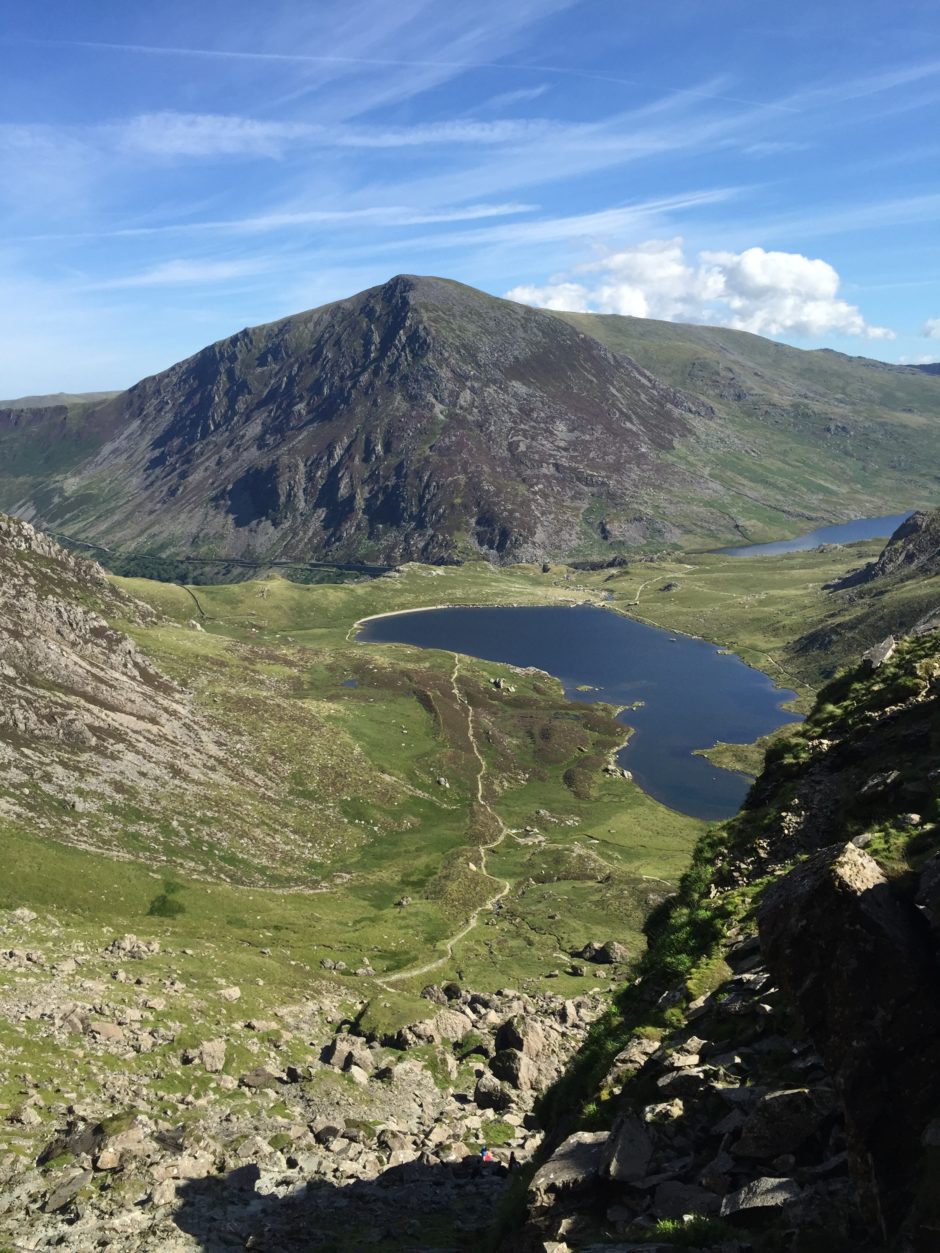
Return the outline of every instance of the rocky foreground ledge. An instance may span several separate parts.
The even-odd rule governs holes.
[[[532,1109],[539,1093],[559,1075],[605,1003],[599,992],[576,997],[474,992],[455,984],[425,987],[426,1016],[406,1024],[369,1028],[363,1001],[352,1007],[339,981],[324,981],[303,1003],[273,1006],[269,1018],[239,1017],[239,1004],[251,989],[220,985],[213,994],[232,1024],[223,1034],[207,1033],[214,1009],[196,1000],[179,973],[179,955],[142,936],[104,937],[99,946],[77,942],[52,919],[21,909],[0,916],[0,1013],[12,1025],[18,1042],[0,1061],[10,1098],[0,1110],[6,1151],[0,1154],[0,1249],[143,1250],[362,1248],[472,1248],[489,1226],[509,1180],[510,1155],[523,1167],[543,1139]],[[48,1051],[38,1067],[35,1040],[59,1050],[54,1074],[48,1074]],[[490,1144],[494,1162],[481,1161],[481,1144]]]
[[[525,1224],[504,1248],[527,1253],[693,1249],[738,1253],[935,1253],[940,1247],[940,768],[940,635],[920,634],[878,650],[826,688],[806,723],[777,743],[740,816],[702,838],[677,896],[649,923],[650,949],[641,979],[618,996],[617,1012],[601,1021],[545,1117],[548,1133],[528,1189]]]

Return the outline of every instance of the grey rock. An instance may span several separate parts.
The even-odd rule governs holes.
[[[615,1124],[604,1151],[603,1162],[603,1172],[611,1178],[623,1182],[639,1180],[646,1175],[653,1150],[653,1143],[646,1125],[638,1118],[628,1117]]]
[[[921,1135],[933,1112],[940,1106],[940,1070],[936,1063],[940,1024],[940,991],[934,943],[914,905],[896,894],[875,861],[850,843],[824,849],[770,886],[757,915],[762,945],[769,967],[795,1007],[836,1084],[845,1112],[853,1175],[860,1182],[859,1203],[866,1220],[889,1242],[908,1220],[916,1198],[922,1158]]]
[[[739,1138],[731,1150],[736,1157],[743,1158],[772,1159],[796,1149],[823,1126],[827,1118],[835,1112],[835,1096],[830,1090],[794,1089],[767,1093],[757,1104],[747,1117]]]
[[[92,1171],[87,1170],[73,1174],[54,1188],[49,1194],[42,1207],[43,1211],[47,1213],[54,1213],[62,1209],[74,1199],[81,1190],[89,1184],[93,1176]]]
[[[688,1214],[704,1216],[713,1215],[718,1212],[721,1202],[720,1198],[713,1192],[701,1187],[679,1182],[663,1182],[656,1188],[653,1199],[653,1211],[659,1219],[679,1219]]]
[[[608,1136],[606,1132],[578,1132],[567,1138],[535,1174],[529,1188],[530,1201],[535,1208],[550,1202],[553,1196],[559,1193],[581,1189],[597,1180]]]
[[[743,1211],[762,1209],[779,1210],[791,1205],[800,1199],[801,1191],[793,1179],[785,1177],[760,1177],[749,1182],[722,1199],[719,1212],[722,1217],[728,1217]]]
[[[475,1103],[479,1108],[500,1111],[510,1108],[512,1104],[512,1095],[495,1076],[485,1072],[478,1080],[475,1086],[473,1098]]]
[[[511,1084],[516,1089],[524,1090],[536,1087],[538,1083],[538,1071],[533,1062],[522,1053],[514,1049],[503,1049],[492,1058],[489,1064],[494,1076]]]
[[[521,1052],[525,1056],[531,1058],[537,1057],[545,1048],[545,1035],[537,1019],[531,1016],[518,1015],[509,1019],[498,1028],[495,1037],[496,1050],[511,1049]]]

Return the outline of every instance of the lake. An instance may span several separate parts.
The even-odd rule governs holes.
[[[905,513],[856,520],[841,524],[823,527],[793,539],[767,543],[719,549],[722,554],[738,557],[772,556],[779,554],[812,549],[822,544],[844,544],[877,538],[887,538],[911,515],[909,511]]]
[[[560,679],[569,700],[626,706],[642,700],[642,707],[622,711],[619,720],[635,730],[617,759],[648,794],[677,811],[708,820],[724,819],[736,813],[750,785],[746,777],[719,768],[692,752],[720,741],[748,743],[797,717],[780,706],[796,694],[774,686],[767,676],[702,640],[669,633],[593,605],[571,607],[450,608],[408,612],[364,621],[356,638],[368,643],[401,643],[456,652],[491,661],[544,670]]]

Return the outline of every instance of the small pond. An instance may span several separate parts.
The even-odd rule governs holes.
[[[570,700],[640,707],[624,709],[619,719],[635,731],[617,759],[651,797],[681,812],[710,821],[729,817],[738,810],[750,783],[744,776],[718,768],[693,751],[721,742],[750,742],[797,717],[780,707],[796,694],[774,686],[767,676],[702,640],[675,635],[592,605],[571,607],[446,608],[389,615],[362,623],[357,639],[372,643],[400,643],[450,651],[522,667],[537,667],[559,678]]]
[[[812,549],[824,544],[845,544],[877,538],[887,538],[911,515],[906,513],[854,520],[846,523],[822,527],[794,539],[720,549],[717,552],[736,557],[748,557],[769,556]]]

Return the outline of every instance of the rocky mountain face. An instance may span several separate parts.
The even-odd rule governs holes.
[[[934,631],[940,623],[940,511],[915,512],[897,529],[876,561],[867,563],[827,587],[831,608],[824,623],[803,635],[794,644],[794,653],[821,657],[869,654],[874,656],[906,635]]]
[[[877,560],[848,576],[838,584],[839,588],[866,585],[882,579],[895,578],[899,579],[924,578],[940,573],[940,510],[916,512],[898,527]]]
[[[138,622],[155,618],[152,610],[113,589],[100,566],[70,554],[26,523],[0,516],[0,770],[0,815],[31,818],[43,829],[55,824],[55,807],[81,811],[94,803],[118,802],[131,785],[150,796],[186,781],[196,787],[221,765],[221,750],[193,709],[187,694],[150,664],[127,636],[110,627],[103,614]]]
[[[17,502],[16,511],[65,531],[130,544],[229,554],[437,560],[472,554],[519,559],[578,546],[584,510],[630,498],[652,480],[659,490],[680,490],[686,476],[662,459],[701,415],[703,406],[660,383],[630,361],[548,315],[442,280],[401,277],[349,300],[237,334],[77,418],[83,437],[98,443],[95,454]],[[26,438],[42,446],[47,428],[64,425],[59,409],[32,416]],[[22,443],[23,414],[0,412],[0,440],[18,424]]]
[[[0,507],[53,530],[127,551],[215,556],[363,561],[531,560],[629,547],[660,548],[672,542],[769,538],[808,521],[894,507],[936,488],[929,471],[940,404],[940,380],[831,354],[832,361],[751,336],[628,318],[556,317],[443,279],[402,276],[354,297],[234,335],[109,400],[0,409]]]
[[[940,1245],[936,1150],[940,1137],[940,894],[940,634],[908,638],[831,684],[804,725],[774,748],[741,816],[705,837],[678,894],[649,925],[651,950],[640,980],[620,997],[618,1011],[597,1026],[568,1074],[540,1108],[551,1129],[527,1194],[527,1224],[505,1247],[556,1251],[605,1247],[611,1237],[643,1248],[929,1250]],[[570,1112],[584,1101],[580,1128]]]

